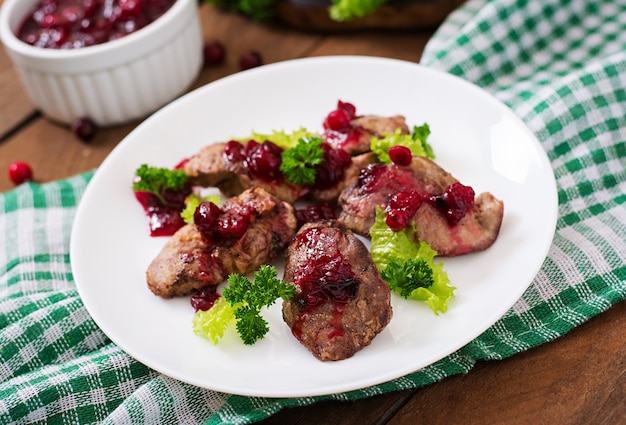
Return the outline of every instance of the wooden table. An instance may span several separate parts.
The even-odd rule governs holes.
[[[395,425],[424,423],[435,424],[613,424],[626,423],[626,304],[622,303],[586,323],[558,340],[505,360],[480,363],[467,375],[452,377],[424,388],[382,395],[355,402],[322,402],[306,407],[285,410],[267,420],[263,424],[310,424],[335,423],[360,425],[377,424]],[[6,173],[9,164],[16,160],[25,160],[33,167],[36,182],[45,182],[68,177],[97,167],[107,155],[138,123],[102,129],[89,144],[81,143],[67,128],[50,123],[36,111],[26,96],[3,49],[0,58],[0,191],[10,190],[13,186]],[[266,63],[304,57],[341,54],[356,54],[397,58],[418,62],[424,46],[431,34],[429,30],[399,33],[366,31],[357,33],[326,35],[299,31],[278,25],[262,25],[203,6],[201,10],[205,41],[217,39],[223,42],[227,49],[226,63],[217,67],[204,69],[195,83],[196,87],[238,71],[238,56],[251,49],[259,51]]]

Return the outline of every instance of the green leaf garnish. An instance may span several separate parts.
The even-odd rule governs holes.
[[[234,321],[236,329],[244,344],[251,345],[266,335],[269,330],[267,321],[260,314],[262,308],[271,306],[279,298],[286,300],[290,299],[295,291],[295,287],[277,278],[276,267],[263,264],[256,273],[252,283],[247,277],[237,274],[231,274],[228,278],[228,285],[222,292],[222,296],[210,309],[205,312],[198,311],[194,317],[194,331],[198,334],[207,338],[215,343],[223,336],[225,328]],[[226,307],[222,302],[218,303],[223,298]],[[213,311],[217,306],[218,310]]]
[[[324,151],[321,146],[323,142],[320,137],[312,137],[310,138],[301,138],[294,147],[284,150],[282,154],[282,161],[280,169],[288,182],[298,185],[310,185],[315,182],[316,174],[315,166],[323,162],[324,156]]]
[[[428,124],[424,124],[421,126],[414,126],[412,134],[402,134],[401,130],[397,129],[394,133],[386,134],[381,138],[373,137],[370,146],[372,151],[377,154],[379,161],[388,164],[392,162],[388,154],[389,149],[393,146],[397,145],[401,145],[410,149],[413,155],[418,156],[422,156],[433,160],[435,156],[432,148],[427,141],[430,131]]]
[[[381,208],[376,206],[376,216],[374,224],[370,230],[371,242],[370,252],[374,263],[383,277],[394,291],[398,292],[402,297],[426,302],[435,314],[447,311],[449,301],[452,297],[456,288],[449,285],[450,281],[446,273],[443,269],[443,262],[434,263],[434,257],[438,254],[427,243],[416,238],[416,229],[412,224],[399,231],[394,231],[388,227],[385,221],[387,213]],[[429,286],[422,284],[430,280],[427,276],[420,276],[418,274],[424,275],[424,265],[413,265],[417,260],[426,263],[432,272],[432,282]],[[400,270],[417,274],[411,277],[400,278]],[[393,276],[392,283],[386,280],[384,276]],[[415,282],[423,283],[415,286]],[[390,267],[389,272],[385,271]]]
[[[167,168],[150,166],[146,164],[142,164],[135,172],[135,178],[133,181],[133,190],[136,192],[150,192],[157,196],[164,205],[166,201],[163,197],[163,192],[167,189],[177,190],[182,188],[187,181],[187,176],[183,170],[174,170]]]

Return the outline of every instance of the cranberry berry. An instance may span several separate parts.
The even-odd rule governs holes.
[[[19,185],[27,181],[31,181],[33,175],[31,167],[27,163],[20,161],[16,161],[9,165],[8,172],[9,179],[16,185]]]
[[[203,48],[203,53],[204,61],[205,65],[216,65],[220,64],[224,61],[225,55],[225,50],[223,44],[218,41],[213,41],[205,44]]]
[[[391,147],[388,151],[389,156],[392,162],[397,165],[402,166],[407,166],[411,164],[412,158],[412,154],[411,150],[407,147],[400,145],[396,145]]]
[[[241,70],[245,70],[257,67],[262,65],[263,61],[261,56],[258,52],[254,51],[250,51],[240,56],[239,62],[239,66]]]
[[[75,120],[71,125],[71,130],[74,135],[79,139],[84,142],[88,142],[92,140],[96,133],[98,128],[96,124],[91,119],[86,117],[82,117]]]

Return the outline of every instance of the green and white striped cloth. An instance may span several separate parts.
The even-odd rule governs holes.
[[[554,169],[558,187],[559,215],[554,241],[547,259],[529,289],[502,319],[471,343],[439,362],[400,379],[358,391],[322,397],[287,399],[250,398],[219,393],[179,382],[144,367],[109,341],[93,322],[78,296],[71,272],[69,253],[70,232],[76,206],[93,173],[41,185],[30,183],[0,195],[0,345],[0,423],[173,423],[244,424],[262,420],[285,407],[309,404],[325,398],[349,400],[402,389],[421,387],[451,375],[469,372],[477,360],[498,360],[553,340],[626,298],[626,0],[471,0],[448,18],[425,48],[422,64],[449,72],[480,85],[511,107],[527,124],[543,144]]]

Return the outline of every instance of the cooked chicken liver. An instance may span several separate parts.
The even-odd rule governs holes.
[[[456,178],[432,161],[424,157],[414,156],[409,166],[399,166],[395,164],[371,164],[363,168],[360,175],[340,194],[338,202],[341,208],[338,220],[355,232],[367,237],[375,219],[375,210],[377,205],[384,209],[388,204],[390,196],[398,192],[411,190],[419,193],[425,197],[442,195],[451,184],[458,182]],[[486,249],[493,244],[499,233],[503,215],[503,203],[488,192],[477,196],[473,207],[457,224],[451,225],[440,211],[427,202],[423,202],[411,221],[417,226],[419,238],[427,243],[442,256],[456,256]]]
[[[392,316],[389,287],[382,279],[364,243],[337,221],[328,220],[315,223],[306,223],[288,246],[284,280],[296,285],[296,293],[290,301],[283,304],[283,317],[297,339],[318,359],[324,361],[334,361],[349,358],[366,346],[387,326]]]
[[[295,235],[297,222],[293,206],[272,196],[260,188],[254,188],[245,191],[237,197],[227,199],[221,209],[225,211],[243,206],[251,209],[250,222],[244,235],[234,240],[226,240],[222,243],[208,247],[194,223],[188,224],[175,233],[167,242],[149,266],[146,274],[148,287],[154,294],[166,298],[189,295],[207,286],[216,285],[222,282],[232,273],[244,274],[255,271],[260,265],[273,261],[284,249],[289,241]]]

